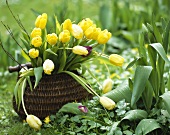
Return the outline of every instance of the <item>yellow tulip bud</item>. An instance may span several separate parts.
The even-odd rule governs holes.
[[[88,18],[84,19],[78,24],[80,27],[81,27],[84,32],[92,25],[93,25],[93,21]]]
[[[39,56],[39,50],[38,50],[34,48],[33,48],[29,50],[29,55],[31,58],[35,58]]]
[[[74,46],[72,50],[73,53],[75,54],[82,55],[86,56],[88,53],[88,51],[85,47],[81,46]]]
[[[50,75],[51,73],[54,69],[54,64],[52,60],[46,59],[43,64],[43,69],[46,74]]]
[[[114,65],[118,66],[122,66],[124,62],[124,58],[121,56],[117,54],[111,54],[109,57],[109,61]]]
[[[26,120],[30,127],[35,128],[33,129],[39,130],[40,129],[42,124],[41,120],[37,117],[33,115],[27,115],[27,116]]]
[[[103,94],[104,94],[112,90],[113,85],[113,81],[109,78],[105,80],[104,81],[103,86],[102,91],[103,89]]]
[[[101,28],[96,28],[93,30],[93,34],[91,35],[91,39],[96,40],[97,40],[98,36],[101,31]]]
[[[66,19],[63,23],[63,30],[68,30],[70,33],[72,30],[72,23],[70,19]]]
[[[34,28],[32,32],[31,33],[31,37],[33,38],[37,36],[41,36],[41,29],[39,28]]]
[[[75,24],[73,24],[72,27],[72,35],[77,39],[81,39],[83,36],[83,31],[80,26],[79,26]]]
[[[111,99],[107,97],[103,97],[105,96],[101,97],[99,98],[101,99],[99,99],[102,106],[106,108],[107,110],[111,110],[115,108],[116,105],[114,101]]]
[[[44,29],[46,25],[47,21],[47,14],[46,13],[42,13],[44,14],[40,15],[36,18],[35,25],[37,28]]]
[[[54,33],[50,34],[49,34],[45,37],[47,38],[47,42],[51,45],[55,45],[57,42],[58,38],[56,34]]]
[[[34,37],[31,41],[31,44],[35,47],[40,47],[42,44],[42,38],[39,36]]]
[[[111,33],[106,30],[102,31],[101,31],[98,36],[97,39],[98,43],[101,44],[105,44],[111,37]]]
[[[94,24],[88,28],[85,32],[86,33],[84,33],[87,39],[92,39],[93,34],[96,28],[96,25]]]
[[[67,30],[65,30],[59,34],[59,41],[62,41],[60,42],[65,43],[69,41],[71,36],[70,37],[70,32]]]

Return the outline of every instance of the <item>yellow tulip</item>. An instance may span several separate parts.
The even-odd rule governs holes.
[[[114,109],[116,105],[114,101],[111,99],[107,97],[103,97],[105,96],[101,97],[99,98],[101,99],[99,99],[102,106],[108,110],[113,110]]]
[[[29,55],[31,58],[35,58],[39,56],[39,50],[38,50],[34,48],[33,48],[29,50]]]
[[[60,42],[65,43],[69,41],[71,36],[70,37],[70,32],[67,30],[65,30],[59,34],[59,41],[62,41]]]
[[[92,25],[93,25],[93,21],[91,19],[87,18],[85,20],[84,18],[81,22],[80,21],[78,25],[81,27],[84,32]]]
[[[35,47],[40,47],[42,44],[42,38],[39,36],[34,37],[31,41],[31,44]]]
[[[103,89],[103,94],[104,94],[112,90],[113,85],[113,81],[109,78],[105,80],[104,81],[103,86],[102,91]]]
[[[72,30],[72,23],[70,19],[66,19],[63,23],[63,30],[68,30],[70,33]]]
[[[84,33],[87,39],[92,39],[93,34],[96,28],[96,25],[94,24],[88,28]]]
[[[86,56],[88,53],[88,51],[85,47],[81,46],[74,46],[72,50],[73,53],[75,54],[82,55]]]
[[[47,42],[51,45],[55,45],[57,42],[58,38],[56,34],[54,33],[50,34],[49,34],[45,37],[47,38]]]
[[[41,120],[37,117],[33,115],[27,115],[26,121],[29,125],[31,127],[37,130],[39,130],[40,129],[42,124]]]
[[[121,56],[117,54],[112,54],[109,56],[109,60],[113,65],[118,66],[122,66],[124,62],[124,58]]]
[[[101,31],[98,36],[97,39],[97,40],[99,44],[103,44],[107,43],[107,42],[111,37],[111,33],[106,30],[102,31]]]
[[[77,39],[81,39],[83,36],[83,31],[79,25],[73,24],[72,27],[72,31],[71,32],[73,36]]]
[[[37,36],[41,36],[41,29],[39,28],[34,28],[32,32],[31,33],[31,37],[33,38]]]
[[[37,28],[44,29],[46,25],[47,21],[47,14],[46,13],[42,13],[44,14],[40,15],[36,18],[35,25]]]
[[[102,28],[95,28],[93,31],[93,35],[92,33],[91,39],[96,40],[97,40],[99,33],[100,35],[101,29]]]
[[[54,64],[52,60],[46,59],[43,64],[43,69],[46,74],[51,75],[51,73],[54,69]]]

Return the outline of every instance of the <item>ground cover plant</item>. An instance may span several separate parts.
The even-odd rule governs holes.
[[[160,134],[165,135],[170,133],[169,126],[170,115],[169,94],[170,85],[169,72],[169,62],[168,58],[169,50],[169,38],[170,24],[168,18],[168,11],[167,9],[169,1],[155,1],[155,2],[148,0],[142,3],[133,1],[114,0],[112,1],[106,2],[99,1],[100,8],[96,10],[96,15],[94,17],[97,24],[101,25],[101,27],[110,29],[112,32],[112,37],[105,50],[108,54],[119,52],[125,59],[125,63],[122,68],[111,67],[107,67],[104,65],[102,60],[96,60],[88,63],[86,66],[89,71],[84,74],[87,80],[91,83],[91,87],[100,95],[106,96],[113,100],[116,104],[115,110],[108,110],[103,107],[95,96],[90,100],[85,101],[81,103],[73,102],[65,105],[54,115],[47,117],[43,122],[42,128],[38,131],[31,128],[29,126],[26,122],[19,118],[12,108],[12,104],[13,88],[16,83],[17,74],[11,74],[7,71],[8,64],[13,65],[14,63],[0,50],[4,54],[2,60],[7,63],[1,66],[0,77],[2,78],[0,84],[0,93],[2,98],[0,100],[0,130],[2,135],[6,134],[13,135],[23,134],[28,135],[64,134],[81,135],[87,134],[92,135],[104,134],[109,135],[115,134],[116,135],[136,135],[151,134],[151,135]],[[109,78],[112,80],[111,87],[111,91],[107,92],[103,91],[103,82]],[[1,32],[3,43],[13,45],[13,41],[6,39],[2,32]],[[82,12],[73,17],[75,21],[85,16],[83,9]],[[82,0],[79,4],[83,6],[94,3],[89,1],[86,2]],[[10,53],[15,55],[15,50],[12,46],[4,46],[11,49]],[[62,11],[58,19],[64,20]],[[154,10],[155,5],[159,5],[159,9]],[[108,16],[105,16],[106,12],[110,12]],[[36,14],[38,10],[35,8],[34,13]],[[126,14],[131,14],[129,19]],[[120,9],[123,9],[119,12],[114,12]],[[111,26],[113,22],[116,26]],[[21,60],[20,55],[17,60]],[[32,22],[28,21],[28,25]],[[30,7],[34,7],[32,4]],[[141,23],[137,23],[138,20]]]

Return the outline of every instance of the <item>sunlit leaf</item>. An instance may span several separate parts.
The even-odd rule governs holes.
[[[164,104],[169,114],[170,114],[170,91],[167,92],[160,96],[161,97],[162,97]]]
[[[38,85],[39,82],[42,77],[43,69],[43,67],[36,67],[38,68],[34,68],[35,79],[35,83],[34,88]]]
[[[137,109],[135,110],[131,110],[127,112],[125,116],[122,120],[128,119],[126,120],[132,121],[139,120],[147,118],[148,115],[146,111]]]
[[[150,74],[152,70],[152,67],[150,66],[138,66],[136,69],[135,74],[133,88],[131,103],[132,108],[136,103],[140,97],[144,90],[146,85],[147,80],[148,81]]]
[[[115,89],[103,95],[106,96],[115,101],[115,102],[119,102],[119,101],[124,99],[128,102],[130,103],[131,99],[132,92],[131,91],[129,87],[127,82],[126,81],[124,82],[119,86]]]
[[[145,119],[141,120],[139,124],[137,126],[135,132],[136,135],[145,135],[151,132],[156,129],[161,128],[160,126],[155,119]]]

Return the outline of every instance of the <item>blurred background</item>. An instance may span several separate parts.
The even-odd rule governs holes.
[[[107,29],[111,32],[113,36],[109,41],[106,47],[106,53],[110,54],[112,53],[116,53],[120,54],[126,50],[134,48],[138,46],[138,36],[142,29],[142,24],[150,23],[154,16],[157,26],[160,26],[161,18],[168,19],[170,14],[170,9],[169,11],[170,4],[170,0],[108,0],[49,0],[36,0],[32,1],[28,0],[8,0],[9,5],[15,16],[19,18],[28,32],[29,34],[34,27],[34,22],[38,14],[45,12],[47,13],[49,17],[48,21],[53,23],[53,16],[56,15],[61,24],[65,19],[69,18],[73,21],[78,22],[84,18],[91,18],[97,25],[103,29]],[[0,21],[9,26],[14,34],[18,38],[18,42],[20,42],[20,28],[10,12],[6,4],[6,0],[0,0]],[[1,39],[6,50],[15,57],[16,60],[22,62],[22,58],[20,56],[20,50],[5,28],[1,22],[0,24],[0,31]],[[9,65],[16,65],[16,63],[9,58],[0,47],[0,55],[1,53],[0,62],[0,70],[1,74],[4,73]],[[131,50],[125,54],[131,54]]]

